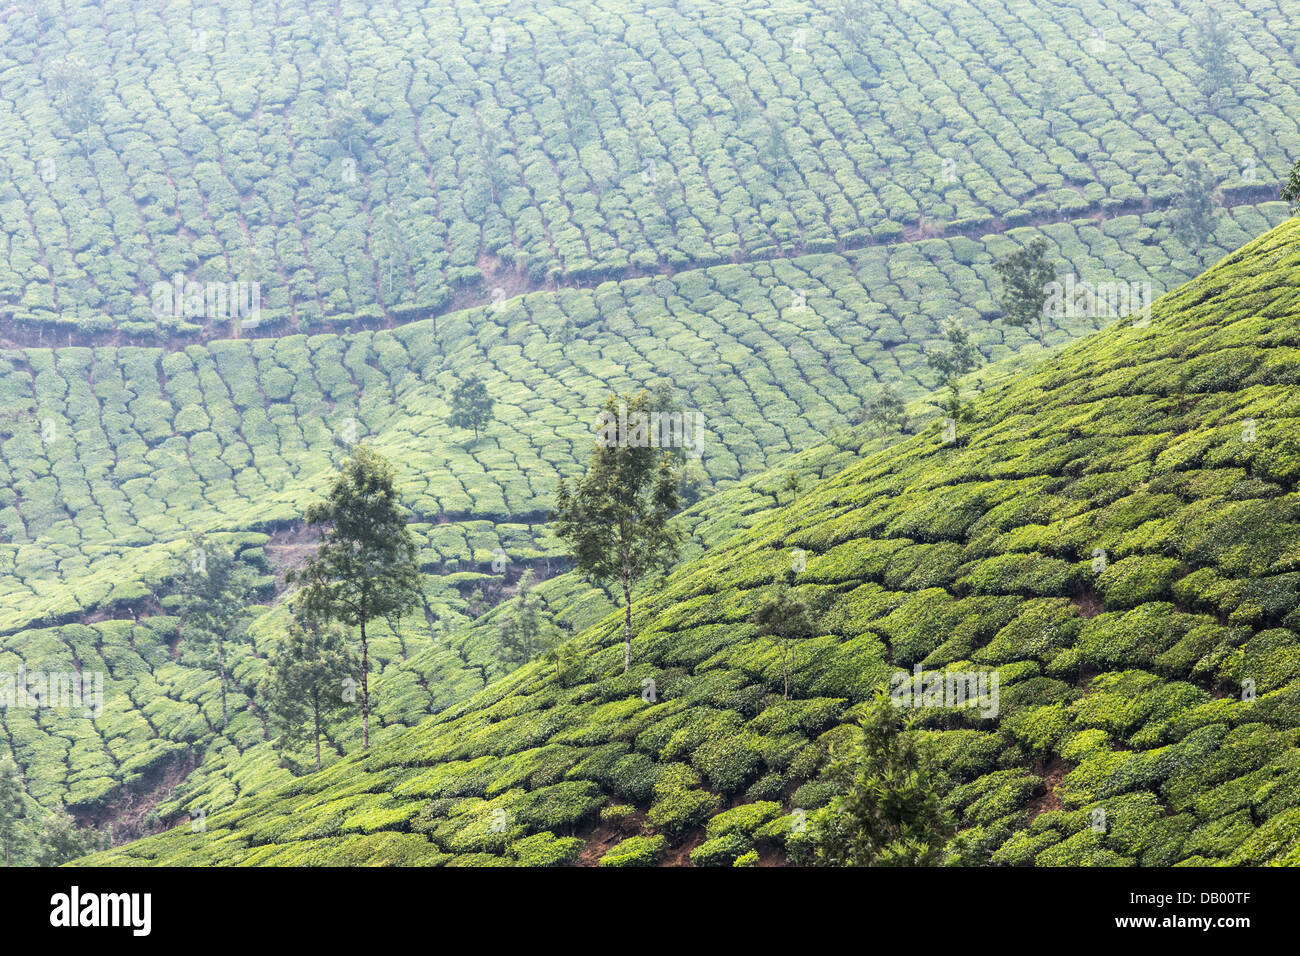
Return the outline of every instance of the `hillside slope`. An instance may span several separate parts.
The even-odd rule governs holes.
[[[960,319],[989,363],[1038,353],[1033,336],[1001,323],[995,260],[1041,235],[1065,275],[1168,289],[1288,215],[1274,197],[1291,161],[1283,145],[1296,127],[1294,29],[1270,4],[1229,5],[1238,82],[1214,110],[1197,89],[1190,12],[1174,2],[969,3],[825,4],[555,0],[535,9],[454,0],[267,4],[179,0],[157,8],[117,0],[14,4],[0,12],[0,233],[0,668],[103,674],[106,709],[94,718],[58,707],[0,711],[0,755],[16,759],[33,820],[61,806],[122,836],[143,816],[218,807],[284,780],[252,693],[283,625],[282,607],[258,605],[250,637],[232,646],[234,715],[222,728],[216,670],[184,635],[171,598],[193,532],[236,546],[262,575],[258,601],[277,603],[276,574],[306,555],[313,539],[297,520],[355,437],[395,459],[425,574],[424,611],[374,633],[377,737],[386,737],[472,694],[503,672],[490,607],[526,565],[547,576],[564,568],[560,546],[543,524],[557,476],[577,470],[591,413],[608,391],[668,381],[708,422],[702,490],[727,496],[697,518],[709,543],[760,518],[783,492],[745,479],[845,433],[845,420],[884,382],[917,400],[935,385],[924,359],[946,318]],[[256,323],[184,308],[158,314],[154,295],[179,275],[190,284],[251,283],[262,295]],[[1186,157],[1203,158],[1218,183],[1213,233],[1194,249],[1171,226]],[[446,394],[458,374],[483,374],[500,413],[479,442],[446,426]],[[566,576],[542,586],[548,614],[577,629],[604,613],[601,593]],[[1095,331],[1112,317],[1084,314],[1048,324],[1050,348]],[[326,750],[348,752],[354,728],[344,721]],[[80,88],[94,108],[87,114],[69,99]],[[844,459],[823,447],[807,460]]]
[[[941,232],[970,233],[1164,207],[1179,193],[1178,168],[1188,155],[1204,155],[1232,205],[1272,198],[1290,163],[1283,147],[1298,135],[1294,25],[1275,2],[1221,2],[1238,82],[1215,111],[1199,91],[1191,7],[1173,0],[1068,0],[1058,3],[898,0],[833,8],[808,0],[771,4],[745,0],[560,0],[535,9],[494,2],[175,2],[75,1],[10,5],[0,20],[0,146],[6,158],[0,185],[0,316],[23,345],[194,342],[242,324],[223,311],[158,298],[159,284],[243,283],[241,303],[259,291],[259,315],[247,332],[276,335],[386,326],[529,290],[808,253],[840,251]],[[67,96],[70,76],[92,109]]]
[[[377,635],[376,660],[383,667],[406,664],[378,705],[383,728],[400,728],[463,697],[503,670],[490,641],[457,633],[484,608],[472,592],[506,583],[491,565],[504,554],[513,577],[527,564],[548,575],[564,567],[558,544],[541,523],[557,476],[576,470],[590,414],[610,388],[631,389],[665,381],[705,416],[707,439],[702,458],[690,466],[710,489],[736,487],[795,452],[843,433],[847,418],[883,381],[918,399],[934,384],[924,360],[945,316],[963,319],[985,360],[1001,364],[1039,352],[1033,337],[996,320],[994,260],[1041,233],[1063,268],[1095,281],[1152,281],[1156,290],[1189,277],[1184,254],[1153,213],[965,239],[931,239],[864,250],[713,268],[520,297],[387,331],[215,341],[181,348],[114,347],[6,350],[0,353],[0,655],[11,671],[90,669],[105,672],[106,712],[92,721],[58,711],[0,713],[0,726],[36,802],[96,815],[176,764],[196,760],[223,780],[189,772],[175,797],[215,808],[280,776],[265,753],[254,755],[255,773],[239,768],[239,756],[267,739],[267,723],[248,703],[280,621],[272,616],[232,650],[240,700],[230,727],[220,732],[216,672],[186,646],[166,602],[194,531],[215,533],[240,546],[267,576],[300,558],[312,542],[296,522],[352,439],[367,439],[395,460],[426,577],[425,612]],[[497,418],[478,441],[445,425],[447,393],[459,374],[482,374],[497,402]],[[1275,202],[1225,215],[1214,242],[1242,241],[1285,217],[1285,204]],[[577,625],[589,623],[594,606],[581,586],[552,589],[554,613]],[[1078,314],[1048,324],[1047,345],[1056,346],[1101,328],[1111,316]],[[734,524],[729,504],[706,521]]]
[[[903,243],[844,256],[827,254],[604,284],[594,289],[536,293],[389,331],[213,341],[180,349],[121,347],[0,350],[0,632],[137,601],[158,585],[189,532],[280,530],[297,519],[348,440],[367,439],[402,463],[403,488],[418,520],[531,524],[546,510],[556,477],[575,468],[575,445],[606,392],[670,380],[685,403],[705,413],[709,443],[701,463],[709,481],[725,483],[753,474],[828,435],[882,381],[915,398],[934,385],[923,352],[936,344],[943,319],[961,319],[988,362],[1037,346],[1031,335],[996,321],[999,284],[991,264],[1041,233],[1060,268],[1093,282],[1149,282],[1155,295],[1194,276],[1194,265],[1155,213],[963,239]],[[480,373],[497,403],[497,421],[477,444],[445,425],[447,395],[459,374]],[[1286,218],[1284,203],[1235,209],[1239,221],[1224,218],[1207,253],[1221,255]],[[429,538],[430,559],[452,568],[475,562],[465,534],[443,528]],[[1048,324],[1047,342],[1056,345],[1095,330],[1113,317],[1073,313]],[[509,533],[477,543],[479,563],[498,546],[517,551]]]
[[[677,572],[636,610],[632,674],[620,675],[617,620],[609,618],[576,637],[567,669],[528,665],[394,740],[207,818],[203,833],[186,826],[91,858],[93,863],[586,863],[640,829],[668,838],[666,851],[651,837],[622,845],[616,858],[678,860],[708,834],[696,861],[727,862],[752,844],[776,860],[798,815],[830,799],[818,776],[831,746],[850,735],[854,710],[899,669],[996,670],[1002,687],[997,715],[927,706],[917,712],[939,755],[944,800],[991,862],[1047,865],[1300,862],[1300,501],[1300,251],[1300,224],[1293,220],[1158,302],[1149,328],[1122,322],[1047,359],[1039,368],[978,398],[975,419],[947,443],[942,424],[850,466]],[[747,620],[762,592],[792,562],[802,567],[797,588],[821,608],[819,636],[799,642],[792,656],[792,701],[780,700],[780,654]],[[643,700],[647,678],[658,692]]]

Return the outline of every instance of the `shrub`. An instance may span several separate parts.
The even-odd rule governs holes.
[[[521,822],[549,830],[576,826],[594,815],[608,800],[595,784],[585,781],[570,781],[534,790],[523,795],[514,803],[514,813]]]
[[[509,853],[521,866],[541,867],[567,865],[575,861],[585,845],[582,840],[574,837],[558,838],[549,832],[543,832],[515,841],[509,848]]]
[[[655,827],[673,834],[678,834],[702,824],[717,811],[721,804],[720,798],[707,791],[696,789],[673,789],[661,793],[657,789],[657,796],[648,813],[648,820]]]
[[[602,808],[599,815],[602,822],[619,825],[631,818],[636,811],[635,807],[625,804],[612,804]]]
[[[638,803],[643,803],[649,800],[654,792],[656,784],[662,772],[662,767],[643,753],[632,753],[618,759],[611,768],[609,774],[609,784],[618,795]]]
[[[753,739],[750,735],[738,734],[707,742],[696,749],[691,762],[705,774],[713,786],[725,794],[734,793],[742,789],[755,778],[762,762],[760,756],[753,750]]]
[[[716,815],[707,822],[707,833],[710,838],[723,836],[734,833],[752,835],[764,825],[779,816],[781,809],[779,804],[774,802],[761,802],[741,805]]]
[[[1103,597],[1108,608],[1117,609],[1135,607],[1146,602],[1157,600],[1169,594],[1173,582],[1180,575],[1181,564],[1178,560],[1151,555],[1135,555],[1124,558],[1109,565],[1097,580],[1096,585],[1098,591]]]
[[[625,839],[605,853],[598,862],[598,866],[609,867],[653,866],[657,863],[666,847],[665,838],[659,835],[636,836]]]
[[[738,857],[752,849],[752,839],[742,833],[730,833],[704,841],[692,852],[690,857],[693,864],[697,866],[731,866]]]

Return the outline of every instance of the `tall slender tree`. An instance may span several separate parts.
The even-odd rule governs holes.
[[[501,613],[498,625],[499,642],[503,658],[511,663],[518,664],[526,663],[541,649],[544,625],[537,607],[537,599],[532,592],[534,576],[531,569],[527,569],[521,576],[516,586],[514,595]]]
[[[1192,56],[1199,70],[1196,82],[1212,111],[1216,113],[1225,96],[1230,96],[1237,82],[1239,68],[1234,60],[1230,47],[1233,39],[1233,35],[1214,2],[1207,2],[1201,15],[1194,22]]]
[[[782,482],[781,486],[782,490],[790,493],[790,499],[792,503],[797,501],[799,493],[802,489],[802,481],[798,473],[794,471],[790,471]]]
[[[944,324],[943,333],[947,344],[945,349],[926,351],[927,365],[938,373],[940,385],[948,390],[949,394],[943,406],[952,420],[965,420],[971,416],[971,405],[962,399],[960,381],[961,377],[973,371],[981,365],[981,358],[977,348],[969,339],[969,332],[957,322],[949,322]]]
[[[1300,160],[1297,160],[1291,167],[1288,178],[1280,193],[1280,199],[1288,203],[1292,214],[1295,212],[1295,207],[1300,201]]]
[[[762,601],[751,617],[751,621],[758,626],[758,635],[776,639],[781,649],[783,673],[783,699],[789,699],[789,656],[792,642],[812,636],[813,626],[809,609],[803,600],[791,594],[788,579],[777,583],[774,590]]]
[[[327,134],[343,149],[351,156],[353,155],[353,140],[362,137],[366,129],[365,115],[360,105],[350,91],[344,89],[336,92],[329,98],[325,127]]]
[[[457,428],[471,428],[477,441],[480,431],[491,418],[494,402],[484,382],[474,373],[458,380],[450,395],[451,412],[448,418],[448,424]]]
[[[57,866],[100,849],[102,842],[100,835],[91,827],[78,827],[75,821],[67,812],[60,810],[46,815],[42,822],[40,832],[37,837],[34,863],[39,866],[46,867]]]
[[[1047,256],[1048,242],[1039,236],[1023,248],[1002,258],[993,266],[1003,281],[1002,303],[1004,323],[1025,329],[1036,322],[1038,341],[1045,347],[1044,308],[1049,294],[1048,285],[1056,279],[1056,265]]]
[[[223,728],[228,724],[228,690],[230,679],[227,652],[229,643],[241,641],[247,631],[248,621],[245,612],[252,596],[255,571],[229,549],[214,543],[203,535],[192,538],[180,590],[180,614],[183,638],[188,642],[213,649],[219,677]]]
[[[13,865],[18,853],[22,828],[22,820],[25,814],[24,788],[20,772],[14,760],[10,757],[0,761],[0,844],[3,848],[5,866]]]
[[[630,399],[609,395],[602,413],[604,423],[584,476],[572,488],[561,478],[552,517],[557,534],[568,544],[577,568],[597,581],[615,580],[621,586],[624,615],[624,672],[630,671],[632,628],[632,588],[649,570],[666,570],[677,555],[682,535],[668,520],[678,508],[676,454],[649,441],[648,433],[652,400],[644,390]]]
[[[79,137],[92,127],[101,125],[105,106],[105,102],[92,73],[85,62],[80,57],[72,56],[56,62],[51,71],[49,79],[49,89],[55,104],[70,132]],[[88,140],[82,136],[83,149],[88,155]]]
[[[335,721],[351,707],[346,688],[354,685],[358,664],[346,642],[346,635],[336,623],[295,612],[285,634],[270,657],[268,671],[260,688],[266,709],[278,726],[277,748],[283,755],[309,740],[314,744],[315,770],[321,770],[321,738]]]
[[[400,617],[418,604],[421,595],[415,545],[398,501],[392,465],[367,445],[359,444],[343,464],[332,483],[326,499],[307,508],[306,523],[324,527],[318,551],[302,571],[288,575],[289,581],[302,583],[298,604],[305,614],[336,620],[350,627],[360,628],[363,749],[369,745],[368,626],[377,618]]]
[[[1215,194],[1218,184],[1218,179],[1206,163],[1196,157],[1189,157],[1184,163],[1179,194],[1170,217],[1170,223],[1176,236],[1193,250],[1199,260],[1203,245],[1217,227],[1220,213]]]
[[[887,434],[891,428],[906,429],[908,421],[903,400],[891,383],[886,383],[867,401],[863,407],[855,412],[851,419],[854,424],[867,424],[878,431],[881,450],[885,448]]]

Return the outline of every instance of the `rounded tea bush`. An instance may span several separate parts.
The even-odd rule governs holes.
[[[599,867],[621,867],[652,866],[656,864],[666,847],[665,837],[658,835],[630,837],[622,841],[604,854],[598,862]]]

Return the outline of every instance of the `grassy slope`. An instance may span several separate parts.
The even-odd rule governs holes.
[[[1149,329],[1122,323],[1050,357],[1034,371],[984,395],[955,446],[942,443],[936,423],[906,442],[850,466],[678,572],[637,610],[633,674],[618,674],[618,622],[611,617],[576,638],[576,660],[563,677],[531,664],[393,741],[208,818],[206,833],[180,829],[88,859],[102,863],[433,863],[544,862],[576,858],[587,836],[610,842],[612,829],[591,829],[602,806],[626,802],[639,808],[632,821],[690,845],[710,816],[737,802],[755,805],[712,824],[740,837],[711,846],[724,860],[749,842],[783,844],[793,810],[817,808],[829,795],[816,778],[830,745],[848,735],[853,710],[898,667],[997,668],[1002,680],[1001,710],[994,725],[967,711],[922,710],[921,719],[939,752],[945,800],[997,863],[1295,862],[1300,852],[1300,618],[1300,515],[1298,508],[1300,389],[1300,223],[1291,222],[1265,236],[1159,303]],[[799,588],[822,605],[821,634],[795,651],[792,702],[779,701],[780,655],[747,624],[748,612],[797,547],[809,553]],[[657,704],[639,696],[645,677],[660,688]],[[1105,571],[1092,570],[1097,548],[1107,552]],[[1107,811],[1104,833],[1092,827],[1097,808]]]
[[[174,352],[132,348],[13,350],[0,357],[0,479],[0,549],[4,594],[0,633],[7,670],[105,670],[106,713],[94,722],[57,712],[4,714],[6,737],[38,802],[92,808],[164,762],[201,754],[205,767],[177,797],[215,807],[280,776],[262,749],[251,757],[256,773],[243,770],[239,755],[264,742],[267,730],[257,713],[241,709],[224,735],[216,728],[217,686],[211,665],[176,643],[176,622],[148,602],[168,592],[191,531],[224,531],[275,566],[294,552],[283,531],[319,493],[326,470],[342,453],[347,422],[397,461],[428,577],[425,614],[380,637],[374,652],[380,665],[413,663],[395,674],[380,704],[378,720],[398,729],[482,686],[482,667],[499,674],[490,625],[459,637],[457,629],[475,615],[468,593],[476,583],[494,584],[489,565],[500,547],[517,567],[558,557],[557,543],[540,524],[556,475],[575,469],[587,421],[605,391],[667,379],[706,416],[710,436],[702,468],[715,487],[730,486],[836,431],[876,381],[893,381],[906,396],[925,395],[931,382],[922,357],[946,314],[965,317],[986,358],[1003,363],[1038,349],[1028,335],[994,321],[992,260],[1033,231],[976,240],[929,240],[854,253],[730,266],[520,298],[391,331],[215,342]],[[1047,228],[1063,267],[1095,281],[1141,278],[1155,257],[1155,288],[1180,282],[1191,262],[1155,214]],[[484,373],[498,400],[501,419],[477,445],[445,427],[445,395],[457,372]],[[585,585],[567,583],[547,590],[554,612],[574,624],[587,624],[605,603]],[[234,672],[244,692],[254,687],[278,619],[271,618],[234,652]],[[1285,214],[1275,203],[1236,209],[1221,225],[1216,242],[1239,241]],[[1108,321],[1083,315],[1049,329],[1049,344],[1060,345]],[[795,288],[806,294],[807,311],[790,306]],[[574,340],[556,341],[567,325]]]
[[[380,325],[530,287],[849,248],[944,226],[975,231],[1166,203],[1177,192],[1176,168],[1189,153],[1206,157],[1235,203],[1284,178],[1297,128],[1294,28],[1275,2],[1223,3],[1242,77],[1235,96],[1212,116],[1196,88],[1189,9],[1170,0],[1073,0],[1057,4],[900,0],[872,7],[861,38],[850,38],[816,2],[705,0],[683,3],[563,0],[523,12],[504,2],[264,3],[175,2],[163,7],[110,0],[36,5],[0,19],[0,149],[7,158],[0,184],[0,300],[17,341],[45,344],[89,332],[141,343],[228,334],[225,320],[153,315],[152,285],[177,273],[199,282],[255,281],[262,287],[262,334]],[[68,130],[47,87],[70,56],[105,99],[102,121],[81,135]],[[328,132],[342,94],[363,114],[346,144]]]
[[[0,563],[5,575],[0,627],[8,632],[38,619],[137,599],[159,580],[159,566],[191,530],[265,530],[295,520],[340,452],[350,422],[357,437],[372,440],[402,463],[405,493],[418,518],[527,523],[546,510],[556,475],[572,468],[588,419],[606,391],[669,379],[689,406],[706,413],[710,444],[703,463],[711,481],[723,483],[757,473],[785,454],[823,438],[882,380],[913,398],[933,383],[922,356],[949,315],[965,320],[986,358],[995,362],[1033,345],[1030,335],[998,324],[992,261],[1036,233],[1025,231],[980,240],[933,240],[865,251],[710,269],[557,293],[538,293],[389,332],[213,342],[176,352],[131,348],[8,350],[0,356]],[[1192,277],[1196,265],[1153,215],[1046,228],[1059,264],[1092,282],[1148,280],[1158,293]],[[498,403],[499,423],[475,446],[445,426],[445,396],[459,373],[483,373]],[[1208,255],[1222,254],[1285,217],[1282,203],[1236,209],[1237,221],[1225,217]],[[428,540],[433,559],[453,568],[474,563],[464,538],[443,529]],[[1050,345],[1099,328],[1107,319],[1076,315],[1047,330]],[[488,537],[475,543],[482,555],[518,545]],[[791,306],[796,289],[807,299],[805,311]],[[80,559],[75,576],[59,564]]]
[[[0,742],[22,765],[28,792],[42,804],[94,808],[173,761],[201,753],[203,763],[164,809],[216,805],[278,780],[257,713],[239,708],[229,730],[218,733],[215,675],[159,609],[190,531],[226,531],[269,571],[296,551],[284,528],[317,493],[349,420],[400,462],[427,571],[426,613],[377,638],[383,736],[461,699],[499,672],[492,624],[467,597],[501,547],[518,567],[559,553],[539,521],[556,474],[574,469],[590,410],[605,390],[667,378],[708,415],[713,443],[703,465],[726,497],[699,515],[706,541],[758,519],[772,503],[775,479],[741,480],[832,434],[878,380],[917,397],[931,385],[921,354],[946,316],[963,318],[990,361],[1037,350],[1026,335],[996,324],[991,261],[1036,233],[1016,224],[1040,222],[1064,268],[1090,281],[1150,281],[1158,293],[1196,274],[1196,259],[1167,229],[1170,172],[1186,151],[1201,151],[1225,177],[1226,212],[1205,257],[1217,256],[1283,218],[1281,204],[1259,203],[1241,172],[1253,160],[1261,189],[1281,177],[1287,160],[1271,132],[1293,125],[1286,34],[1265,6],[1234,20],[1250,50],[1240,102],[1205,117],[1185,50],[1153,46],[1182,15],[1093,0],[1052,10],[907,3],[877,17],[864,59],[810,6],[617,7],[517,19],[473,5],[456,7],[457,34],[440,8],[367,10],[347,2],[314,19],[283,3],[278,24],[263,5],[170,13],[131,8],[132,38],[120,6],[51,5],[36,57],[35,20],[18,14],[2,21],[0,96],[12,104],[0,221],[9,237],[0,270],[0,340],[52,343],[91,328],[113,328],[157,348],[9,348],[0,353],[0,668],[106,671],[107,713],[98,719],[8,709]],[[192,336],[159,337],[144,297],[154,276],[179,269],[196,278],[260,277],[271,338],[184,345]],[[340,179],[341,152],[321,138],[328,83],[312,50],[323,43],[354,89],[372,91],[376,128],[357,143],[358,181]],[[102,79],[108,134],[75,142],[60,125],[40,82],[71,51]],[[484,371],[501,402],[503,423],[472,449],[443,427],[443,397],[455,371]],[[552,612],[577,627],[607,607],[599,592],[567,576],[542,588]],[[593,88],[587,117],[559,108],[576,100],[559,65],[597,56],[615,63],[612,89]],[[469,109],[508,132],[499,202],[487,193]],[[239,690],[252,689],[280,620],[268,613],[234,655]],[[772,137],[750,94],[787,130],[790,159],[780,171],[757,148]],[[1044,113],[1038,78],[1044,51],[1059,58],[1061,101]],[[292,308],[316,330],[410,321],[397,331],[290,336]],[[417,316],[485,300],[496,282],[511,296],[501,309],[471,308],[421,323]],[[1086,317],[1048,331],[1054,346],[1103,324]],[[451,65],[445,82],[425,87],[409,64]],[[625,37],[626,49],[597,50],[589,24]],[[506,22],[508,57],[490,48],[490,16]],[[649,71],[664,87],[627,90],[617,77]],[[673,275],[567,288],[662,266]],[[635,150],[656,158],[657,184],[644,183]],[[476,108],[462,94],[486,76],[494,87]],[[941,221],[971,235],[923,239]],[[791,50],[792,30],[807,22],[807,53]],[[1110,45],[1076,47],[1098,25]],[[618,171],[612,184],[591,180],[610,160]],[[1006,120],[984,129],[972,113]],[[411,173],[417,153],[432,173]]]

